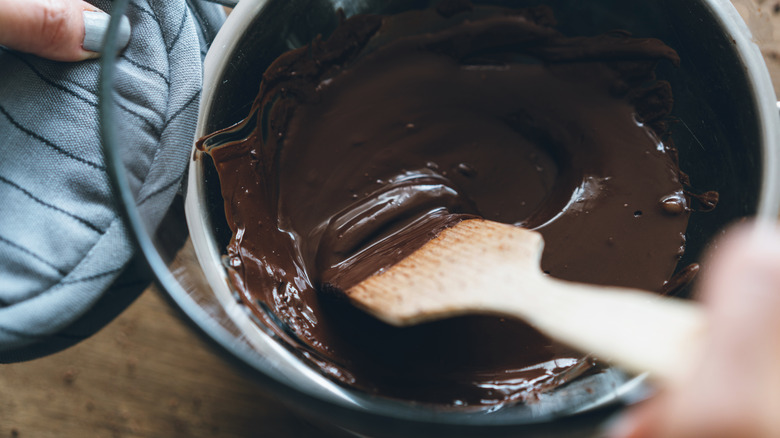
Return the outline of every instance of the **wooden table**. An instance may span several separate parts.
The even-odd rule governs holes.
[[[19,364],[0,366],[0,437],[189,437],[321,437],[329,435],[297,416],[264,393],[249,379],[239,374],[219,357],[182,321],[178,312],[152,286],[128,310],[95,336],[70,349],[46,358]],[[760,25],[763,48],[776,84],[780,84],[780,48],[772,36],[773,29],[780,29],[780,1],[752,0],[734,0],[744,7],[759,5],[770,14]]]
[[[151,287],[118,318],[93,337],[70,349],[43,359],[0,367],[0,437],[257,437],[321,437],[327,435],[281,406],[219,357],[180,317],[179,311],[173,308],[155,287]]]

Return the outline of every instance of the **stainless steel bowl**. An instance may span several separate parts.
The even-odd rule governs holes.
[[[185,210],[193,246],[186,245],[172,265],[155,266],[155,254],[148,255],[164,287],[187,315],[232,358],[266,385],[283,402],[313,418],[353,432],[371,436],[522,436],[590,436],[609,413],[646,395],[648,389],[642,376],[632,377],[613,369],[546,394],[538,403],[488,410],[467,412],[376,397],[337,385],[312,369],[291,349],[255,324],[230,291],[220,257],[230,233],[224,220],[216,175],[207,158],[195,152],[190,167]],[[554,7],[562,29],[569,34],[593,34],[621,28],[641,36],[659,37],[679,52],[683,61],[681,67],[662,66],[658,74],[673,83],[675,101],[673,137],[680,152],[681,166],[699,186],[720,191],[722,202],[713,213],[694,215],[689,226],[689,248],[683,266],[699,256],[707,242],[727,224],[743,216],[776,217],[780,200],[778,177],[780,170],[780,136],[774,92],[762,56],[737,12],[728,0],[561,0],[474,1],[479,3],[519,6],[543,3]],[[247,115],[263,70],[282,52],[305,44],[318,34],[328,34],[337,24],[339,7],[349,16],[360,12],[387,13],[422,7],[435,2],[407,0],[241,0],[218,35],[206,59],[204,85],[197,136],[234,124]]]

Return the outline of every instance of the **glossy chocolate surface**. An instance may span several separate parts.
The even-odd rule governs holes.
[[[589,37],[566,37],[554,29],[554,19],[548,8],[512,10],[472,6],[464,2],[444,2],[442,7],[390,16],[355,16],[344,22],[330,38],[284,54],[267,69],[249,119],[206,139],[201,145],[212,157],[219,173],[227,221],[234,233],[225,258],[233,285],[261,321],[293,343],[317,367],[339,381],[386,396],[453,405],[490,405],[527,400],[588,370],[591,361],[551,341],[523,323],[486,316],[465,317],[406,329],[390,328],[355,309],[340,296],[317,291],[325,283],[347,287],[403,258],[444,228],[472,215],[538,229],[547,241],[541,267],[553,277],[662,291],[684,250],[690,200],[671,143],[661,141],[672,102],[668,84],[655,80],[653,71],[657,61],[679,62],[675,52],[658,40],[634,38],[621,32]]]

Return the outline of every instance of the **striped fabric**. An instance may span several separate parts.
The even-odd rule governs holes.
[[[23,360],[50,353],[88,336],[130,302],[150,281],[148,274],[134,257],[132,241],[114,206],[99,136],[97,97],[99,66],[96,61],[69,64],[43,60],[0,47],[0,252],[0,362]],[[132,0],[126,12],[133,28],[130,44],[118,60],[116,78],[117,127],[126,164],[142,212],[151,227],[157,226],[178,190],[192,143],[202,77],[202,59],[225,15],[220,6],[194,0]],[[100,0],[93,4],[109,12],[111,2]]]

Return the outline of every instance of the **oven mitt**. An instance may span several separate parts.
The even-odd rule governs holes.
[[[148,269],[136,251],[129,231],[117,211],[102,151],[98,117],[98,93],[99,61],[87,61],[73,64],[48,61],[0,47],[0,272],[0,363],[26,360],[55,352],[92,334],[124,309],[152,281]],[[202,60],[225,16],[221,6],[196,0],[131,0],[126,12],[132,27],[131,41],[117,61],[115,79],[116,131],[139,208],[150,229],[156,229],[178,192],[192,146],[202,81]],[[101,0],[92,2],[104,11],[111,11],[111,1]]]

